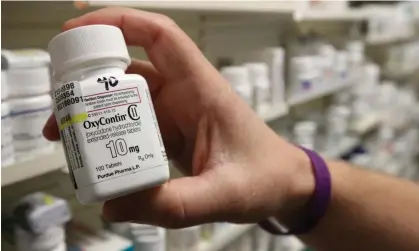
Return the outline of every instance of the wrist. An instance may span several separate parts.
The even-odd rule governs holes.
[[[312,166],[310,159],[304,151],[294,145],[290,145],[292,154],[287,155],[292,159],[289,172],[287,194],[285,205],[276,213],[275,217],[279,222],[288,226],[294,225],[296,221],[301,217],[298,216],[304,215],[308,209],[308,203],[313,195],[315,188],[315,179]]]

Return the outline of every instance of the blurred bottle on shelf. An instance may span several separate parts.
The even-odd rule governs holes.
[[[268,77],[268,68],[266,64],[262,63],[247,63],[245,65],[248,70],[249,76],[249,80],[253,88],[254,95],[253,102],[255,110],[258,114],[263,115],[269,113],[270,109],[272,109],[273,105],[271,98],[271,84]]]
[[[332,149],[337,146],[338,146],[341,141],[347,134],[350,111],[347,107],[338,105],[332,105],[327,112],[326,121],[327,119],[326,130],[325,149]]]
[[[58,198],[39,192],[27,195],[19,201],[13,213],[16,220],[15,235],[16,244],[18,251],[65,251],[66,249],[64,224],[71,219],[71,212],[68,204],[64,199]]]
[[[322,75],[323,74],[322,69],[323,64],[319,62],[319,58],[315,50],[313,44],[312,37],[308,35],[301,35],[291,44],[290,49],[291,59],[290,57],[289,78],[289,87],[288,96],[301,95],[305,93],[305,92],[309,92],[321,87]]]
[[[268,68],[268,78],[270,85],[270,94],[271,104],[275,107],[284,103],[285,101],[285,83],[284,79],[285,61],[285,52],[284,48],[280,47],[268,47],[256,52],[255,60],[262,62],[266,64]]]
[[[38,49],[23,49],[19,50],[2,50],[2,63],[8,66],[5,73],[7,79],[6,83],[2,83],[7,89],[8,94],[7,99],[10,105],[13,140],[13,145],[17,160],[22,160],[30,158],[38,154],[52,151],[54,146],[52,142],[47,141],[42,134],[43,125],[52,112],[52,101],[49,93],[51,89],[50,60],[49,54],[46,51]]]
[[[300,121],[296,123],[295,124],[293,129],[294,135],[294,139],[295,143],[306,148],[313,150],[316,148],[316,138],[317,126],[318,126],[316,122],[307,120],[305,121]]]
[[[249,80],[249,74],[248,69],[244,66],[225,66],[220,69],[221,74],[230,84],[233,90],[251,107],[253,107],[253,88]]]
[[[182,251],[186,250],[193,251],[197,251],[201,240],[200,230],[200,226],[193,226],[195,227],[182,228],[184,229],[168,230],[167,233],[167,250],[170,251]]]
[[[10,115],[10,107],[9,102],[5,101],[2,101],[1,108],[1,163],[2,167],[6,167],[6,166],[14,163],[15,159],[13,143],[12,126],[12,121]]]
[[[141,224],[129,223],[130,231],[135,248],[135,250],[144,251],[166,251],[166,230],[160,227],[153,226]]]

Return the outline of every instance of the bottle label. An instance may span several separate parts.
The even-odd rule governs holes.
[[[12,127],[10,115],[5,115],[7,116],[2,116],[1,121],[1,158],[2,164],[10,163],[14,158],[13,140],[12,137]]]
[[[97,79],[88,79],[81,82],[69,82],[54,90],[55,115],[58,123],[70,171],[76,189],[82,187],[128,175],[164,165],[168,162],[148,89],[145,84],[141,84],[138,79],[119,79],[108,76]]]
[[[321,68],[321,62],[320,64],[321,57],[311,56],[302,56],[300,57],[295,57],[291,59],[291,69],[292,89],[292,93],[296,95],[302,92],[310,91],[314,88],[319,88],[315,85],[320,83],[322,75]]]

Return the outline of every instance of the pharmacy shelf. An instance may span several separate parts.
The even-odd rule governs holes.
[[[350,130],[358,135],[361,135],[366,133],[377,127],[380,123],[381,121],[381,117],[379,113],[373,113],[366,115],[360,119],[353,122],[350,126]]]
[[[272,13],[291,14],[295,22],[308,21],[354,21],[363,20],[368,17],[368,13],[361,8],[355,9],[329,10],[317,10],[309,7],[305,1],[172,1],[101,1],[92,0],[86,1],[88,5],[94,7],[117,6],[121,6],[146,9],[167,10],[195,11],[212,12],[237,12],[260,13]]]
[[[265,113],[262,113],[258,115],[266,122],[270,122],[275,120],[288,114],[288,106],[284,103],[285,104],[281,104],[275,107],[273,107]]]
[[[301,92],[290,97],[287,102],[289,106],[294,106],[309,102],[316,99],[335,93],[336,93],[348,87],[349,85],[350,84],[346,84],[342,85],[332,86],[331,87],[320,89],[315,89],[303,92]]]
[[[397,37],[397,36],[390,37],[376,38],[367,38],[365,39],[365,43],[370,46],[380,46],[406,42],[411,40],[416,37],[414,33],[412,34],[408,34],[401,36]]]
[[[20,181],[26,180],[41,175],[63,168],[66,164],[64,152],[61,146],[56,146],[55,150],[49,153],[41,154],[31,159],[30,159],[10,165],[2,167],[1,170],[1,185],[5,186],[16,183]]]
[[[360,139],[356,137],[346,137],[341,140],[337,146],[332,149],[329,149],[323,152],[322,155],[327,158],[337,159],[339,158],[353,149],[361,143]]]
[[[290,13],[296,10],[303,8],[305,5],[303,1],[172,1],[106,1],[100,1],[92,0],[87,2],[88,5],[94,7],[117,6],[121,6],[146,9],[169,10],[198,11],[223,12],[238,12],[285,13]]]
[[[389,69],[384,70],[382,74],[384,78],[396,81],[399,81],[409,79],[410,77],[414,77],[417,76],[419,68],[419,67],[413,67],[415,68],[400,70],[397,71],[393,70],[394,71],[388,70]]]
[[[256,226],[255,224],[245,224],[241,225],[232,225],[228,226],[223,230],[219,233],[214,236],[211,241],[205,241],[200,244],[198,248],[198,251],[220,251],[224,249],[229,245]]]
[[[294,21],[298,22],[321,21],[359,21],[364,20],[368,17],[368,13],[362,9],[358,8],[356,9],[350,9],[334,10],[336,11],[325,9],[327,10],[315,10],[301,11],[297,10],[293,12],[293,17]]]

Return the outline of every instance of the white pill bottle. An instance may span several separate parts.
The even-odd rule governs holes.
[[[51,40],[48,47],[54,72],[55,84],[53,89],[54,111],[66,156],[69,170],[77,196],[80,202],[84,204],[112,199],[164,183],[169,179],[169,166],[154,110],[147,83],[143,77],[133,74],[125,74],[125,70],[131,62],[122,32],[118,27],[103,25],[91,25],[73,29],[60,34]]]

